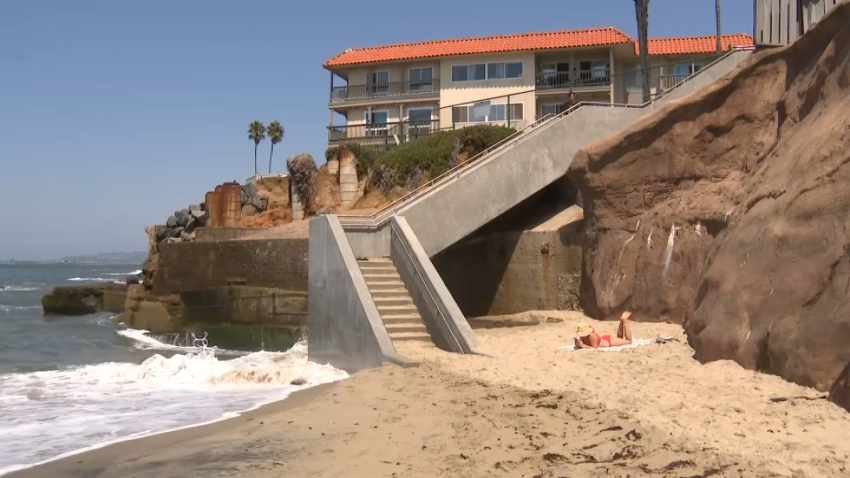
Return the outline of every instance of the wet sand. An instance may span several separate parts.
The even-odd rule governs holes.
[[[557,346],[571,344],[575,323],[583,317],[574,313],[544,313],[544,326],[478,330],[483,346],[493,357],[451,355],[426,344],[406,344],[398,352],[423,361],[419,368],[403,369],[391,365],[358,373],[346,381],[305,391],[236,418],[204,426],[112,445],[10,475],[16,477],[314,477],[538,476],[543,477],[661,476],[680,477],[735,476],[847,476],[850,451],[850,415],[821,397],[817,391],[745,370],[730,361],[701,365],[693,360],[680,327],[664,324],[634,324],[635,335],[644,339],[666,334],[680,341],[615,352],[557,350]],[[615,324],[593,322],[602,332],[613,332]],[[810,397],[777,402],[770,402],[774,397]],[[545,323],[548,316],[562,322]]]

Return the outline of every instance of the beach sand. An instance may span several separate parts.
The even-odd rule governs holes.
[[[483,348],[493,357],[452,355],[427,344],[404,344],[398,352],[421,361],[419,368],[404,369],[391,365],[361,372],[344,382],[312,389],[236,418],[209,425],[115,444],[10,475],[16,477],[360,477],[503,476],[574,477],[647,476],[692,477],[725,476],[761,477],[776,476],[813,477],[850,475],[850,414],[823,399],[817,391],[743,369],[730,361],[702,365],[693,360],[680,326],[665,324],[633,324],[636,337],[673,336],[677,341],[614,352],[558,350],[558,346],[571,344],[575,325],[583,316],[567,312],[544,312],[542,326],[478,330]],[[614,332],[616,324],[590,321],[600,332]],[[770,402],[775,397],[810,397],[777,402]]]

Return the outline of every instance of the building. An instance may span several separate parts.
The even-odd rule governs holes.
[[[779,46],[792,43],[806,32],[838,4],[840,0],[754,0],[754,33],[755,43],[760,46]]]
[[[533,33],[412,43],[349,49],[327,61],[323,66],[330,71],[329,127],[329,145],[350,141],[377,146],[390,145],[439,130],[484,123],[500,124],[520,128],[543,116],[563,112],[571,92],[577,101],[628,103],[638,104],[642,102],[637,41],[615,28],[607,28]],[[650,39],[649,48],[652,69],[651,90],[654,94],[671,87],[711,61],[716,52],[716,36]],[[724,48],[753,45],[752,36],[742,34],[723,36]],[[345,125],[334,125],[334,112],[344,117]]]

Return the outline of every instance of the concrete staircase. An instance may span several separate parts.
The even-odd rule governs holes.
[[[379,259],[358,260],[358,264],[389,336],[393,342],[410,341],[416,341],[431,342],[431,338],[421,317],[393,262],[388,257]]]

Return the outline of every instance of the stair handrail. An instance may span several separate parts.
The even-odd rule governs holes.
[[[430,297],[433,304],[435,304],[437,312],[444,323],[458,349],[461,353],[465,353],[461,344],[458,340],[452,328],[449,324],[443,312],[441,307],[437,306],[438,302],[434,295],[428,282],[423,275],[418,265],[411,252],[408,248],[406,242],[396,227],[391,221],[390,226],[390,231],[399,238],[399,242],[402,246],[410,262],[413,266],[423,285]]]
[[[428,190],[434,190],[433,186],[439,181],[452,178],[459,179],[462,173],[467,173],[488,161],[479,160],[484,156],[490,155],[494,158],[496,152],[505,148],[514,140],[518,141],[532,129],[547,123],[552,124],[585,106],[597,106],[642,109],[664,98],[683,85],[692,80],[718,63],[738,52],[755,50],[755,46],[732,47],[726,52],[707,65],[670,88],[641,104],[631,104],[582,101],[555,115],[548,114],[487,148],[461,164],[454,167],[407,194],[376,211],[368,215],[354,215],[338,214],[338,218],[345,221],[344,227],[364,227],[369,229],[381,226],[390,217],[398,213],[400,208],[406,205],[410,199],[417,199]],[[389,210],[394,212],[389,216],[372,221]],[[364,221],[359,224],[355,222],[360,220]]]

